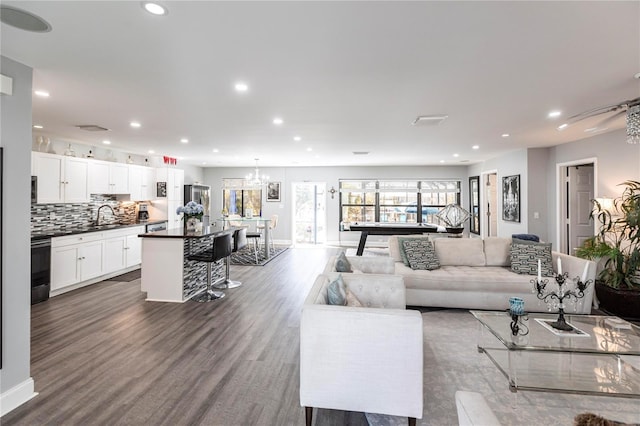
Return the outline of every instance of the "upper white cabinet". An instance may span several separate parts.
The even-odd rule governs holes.
[[[88,202],[90,199],[88,185],[88,175],[89,163],[87,159],[32,152],[33,174],[38,177],[37,186],[37,203],[65,203]]]
[[[167,210],[166,215],[168,223],[167,226],[170,229],[182,226],[182,216],[175,213],[177,207],[184,205],[184,170],[180,169],[168,168],[157,168],[156,178],[158,182],[166,182],[166,188],[167,192],[166,197],[166,202],[160,205],[165,206]]]
[[[89,164],[89,190],[91,194],[127,194],[130,192],[129,187],[129,165],[125,164],[92,160]]]
[[[129,165],[129,187],[132,201],[141,201],[156,199],[154,192],[155,186],[155,169],[149,167],[133,165]]]

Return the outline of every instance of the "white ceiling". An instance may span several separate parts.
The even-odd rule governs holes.
[[[25,9],[47,20],[54,29],[46,34],[29,33],[1,23],[1,54],[35,68],[33,88],[50,91],[50,98],[33,97],[33,123],[45,125],[41,135],[100,146],[103,139],[112,140],[112,148],[144,155],[152,148],[158,154],[185,158],[179,162],[211,166],[252,166],[258,157],[261,166],[418,165],[456,164],[486,160],[512,149],[549,146],[584,138],[590,122],[559,133],[556,129],[564,117],[552,121],[545,116],[552,109],[562,110],[565,117],[589,109],[640,96],[640,80],[632,78],[640,69],[640,2],[267,2],[165,1],[169,14],[158,18],[145,12],[138,1],[4,1],[1,3]],[[410,124],[418,115],[446,114],[450,117],[437,127],[417,127]],[[108,133],[94,133],[75,129],[76,124],[96,124],[111,129]],[[248,94],[234,92],[234,82],[241,80],[251,85]],[[278,127],[270,123],[275,116],[282,116],[284,124]],[[143,123],[138,130],[128,126],[131,119]],[[370,151],[368,156],[353,156],[352,151]],[[622,118],[610,130],[625,126]],[[178,142],[186,136],[188,144]]]

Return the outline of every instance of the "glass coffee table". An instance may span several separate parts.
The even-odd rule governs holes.
[[[478,351],[485,353],[508,380],[511,391],[526,390],[592,394],[633,398],[640,398],[640,327],[613,317],[588,315],[565,315],[566,321],[579,330],[571,333],[558,331],[547,325],[557,318],[557,314],[530,313],[522,317],[518,323],[519,334],[514,336],[512,332],[512,316],[507,312],[469,311],[479,322]]]

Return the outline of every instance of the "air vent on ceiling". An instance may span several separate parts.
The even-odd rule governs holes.
[[[353,151],[353,154],[356,155],[367,155],[371,152],[365,151]]]
[[[412,125],[417,126],[434,126],[438,125],[448,118],[448,115],[424,115],[422,116],[418,116],[412,123]]]
[[[96,125],[76,125],[77,128],[87,131],[95,132],[100,131],[109,131],[109,129]]]

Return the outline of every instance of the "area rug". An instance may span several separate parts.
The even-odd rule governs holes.
[[[138,270],[131,271],[111,278],[106,281],[130,282],[140,278],[141,276],[141,269],[136,269]]]
[[[252,266],[262,266],[268,263],[286,251],[288,247],[275,246],[275,249],[271,249],[271,257],[268,259],[265,258],[265,254],[263,249],[258,251],[258,264],[256,261],[254,251],[250,244],[238,252],[236,252],[231,254],[231,264],[235,265]]]

